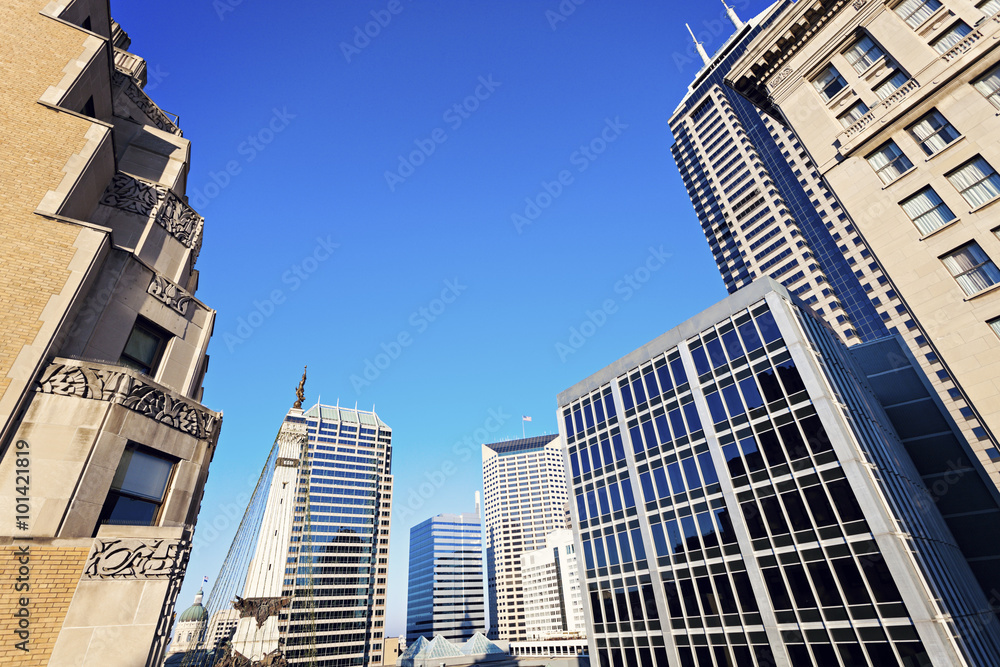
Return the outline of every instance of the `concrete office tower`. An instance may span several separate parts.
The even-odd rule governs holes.
[[[145,665],[161,662],[207,476],[219,434],[221,415],[200,405],[215,311],[195,298],[204,219],[185,202],[192,147],[173,119],[144,93],[146,63],[128,50],[130,37],[110,18],[108,0],[12,0],[0,6],[6,51],[0,62],[4,90],[0,107],[0,310],[0,530],[4,564],[0,572],[0,623],[2,664]],[[15,577],[29,576],[30,595],[14,595]]]
[[[560,423],[570,462],[577,551],[581,554],[591,656],[602,665],[719,665],[799,667],[805,665],[939,666],[1000,664],[1000,623],[984,591],[1000,590],[1000,496],[898,336],[846,348],[834,333],[776,282],[763,278],[560,394]]]
[[[669,122],[675,141],[671,151],[729,293],[764,275],[776,279],[811,306],[848,345],[868,341],[893,333],[900,333],[968,440],[978,440],[982,433],[979,418],[942,363],[933,332],[936,312],[916,317],[890,271],[879,263],[859,230],[861,226],[829,189],[820,170],[791,130],[758,109],[723,82],[735,64],[758,35],[769,34],[776,19],[793,3],[783,0],[741,26],[696,75]],[[792,111],[807,124],[806,112],[800,109]]]
[[[584,636],[585,627],[580,585],[580,578],[572,529],[558,529],[545,536],[545,546],[535,551],[525,552],[522,556],[522,579],[525,603],[526,631],[528,641]]]
[[[508,642],[526,638],[524,598],[521,579],[521,553],[542,547],[546,534],[565,525],[563,506],[568,501],[565,465],[558,436],[535,437],[483,445],[484,503],[486,531],[487,592],[489,603],[490,637]]]
[[[996,118],[1000,102],[1000,23],[995,2],[964,3],[952,0],[908,0],[898,3],[857,3],[857,7],[824,2],[809,10],[797,3],[776,14],[769,29],[756,36],[726,78],[795,134],[848,213],[931,346],[922,352],[939,364],[938,376],[948,389],[968,403],[956,420],[964,423],[980,459],[1000,485],[1000,305],[996,203],[1000,190],[1000,119]]]
[[[287,412],[277,437],[277,452],[259,533],[242,594],[252,612],[262,611],[263,624],[251,615],[240,619],[233,640],[234,649],[253,661],[280,649],[288,663],[324,667],[339,667],[347,661],[359,665],[381,664],[382,657],[392,484],[391,467],[391,430],[375,413],[317,404],[305,411],[295,406]]]
[[[406,641],[409,645],[422,636],[430,640],[439,635],[453,642],[463,642],[486,630],[483,569],[482,526],[479,512],[456,514],[440,514],[413,527],[410,532]],[[478,492],[476,498],[478,510]]]

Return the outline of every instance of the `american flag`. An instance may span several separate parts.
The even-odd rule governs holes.
[[[526,421],[531,422],[532,420],[533,419],[529,416],[522,416],[522,421]]]

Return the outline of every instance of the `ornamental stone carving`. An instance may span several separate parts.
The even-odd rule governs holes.
[[[114,87],[124,86],[124,93],[153,123],[158,128],[175,135],[182,136],[182,131],[166,115],[136,84],[132,77],[115,68],[112,77]]]
[[[84,577],[92,579],[151,579],[168,578],[182,575],[191,546],[187,540],[171,541],[160,539],[113,539],[97,538],[93,545],[84,570]]]
[[[210,439],[217,426],[217,416],[170,393],[157,386],[144,382],[121,370],[63,363],[57,360],[44,371],[35,390],[40,393],[77,397],[111,402],[144,415],[158,422],[202,440]]]
[[[154,218],[157,223],[184,245],[193,250],[193,259],[197,259],[201,246],[204,219],[182,200],[166,188],[160,185],[144,181],[127,174],[119,172],[112,180],[101,199],[101,203],[127,212]]]
[[[214,667],[287,667],[288,664],[282,653],[280,648],[274,650],[267,654],[259,661],[252,661],[238,651],[234,649],[230,641],[226,643],[223,649],[223,653],[214,664]]]
[[[855,10],[859,11],[868,4],[868,0],[855,0],[852,5]]]
[[[154,274],[150,284],[147,289],[147,292],[169,307],[182,315],[186,315],[188,304],[194,299],[178,286],[161,276]]]
[[[288,607],[291,601],[291,597],[264,597],[242,598],[236,595],[236,599],[232,603],[232,607],[240,613],[240,618],[252,617],[256,620],[258,628],[262,627],[268,618],[278,614],[280,609]]]
[[[770,79],[769,87],[773,90],[782,82],[792,76],[793,70],[790,66],[786,66]]]

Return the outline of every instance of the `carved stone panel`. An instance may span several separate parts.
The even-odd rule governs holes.
[[[204,219],[180,198],[161,185],[144,181],[124,173],[118,173],[114,177],[102,197],[100,203],[125,211],[148,217],[153,217],[157,223],[185,246],[192,249],[195,261],[201,248]]]
[[[186,315],[187,309],[189,304],[192,300],[191,296],[177,285],[161,276],[154,274],[150,284],[147,289],[147,292],[169,307],[176,311],[182,315]]]
[[[769,87],[772,91],[776,89],[778,85],[788,78],[793,74],[793,70],[790,66],[786,66],[776,74],[772,78],[769,83]]]
[[[169,578],[182,575],[190,550],[190,543],[185,540],[145,539],[122,539],[96,538],[84,569],[84,578],[95,579],[148,579]]]
[[[135,83],[131,77],[116,69],[113,73],[113,83],[116,87],[124,85],[124,93],[152,122],[157,128],[176,135],[182,135],[182,131],[164,113]]]

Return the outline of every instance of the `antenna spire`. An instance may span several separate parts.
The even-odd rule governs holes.
[[[742,28],[744,24],[739,18],[733,8],[726,4],[725,0],[721,0],[726,10],[727,15],[729,19],[733,24],[737,31],[738,31]]]
[[[686,26],[695,44],[697,50],[705,65],[709,65],[710,60],[701,42],[698,41],[689,24],[685,23],[685,27]]]

